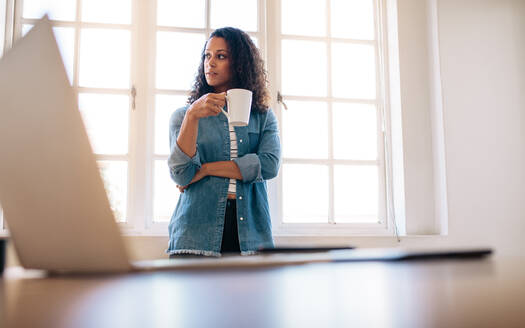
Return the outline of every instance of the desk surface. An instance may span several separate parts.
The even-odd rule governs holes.
[[[496,256],[480,260],[452,260],[315,264],[267,268],[203,271],[157,272],[107,276],[45,277],[38,274],[10,269],[0,281],[0,327],[128,327],[381,327],[523,327],[525,323],[525,258],[500,258]]]

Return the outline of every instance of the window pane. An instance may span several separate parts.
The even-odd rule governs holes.
[[[326,44],[322,42],[308,41],[282,40],[282,88],[283,94],[288,95],[319,96],[326,96],[327,86],[327,82]]]
[[[334,165],[334,213],[336,222],[378,222],[378,171],[377,166],[352,166]]]
[[[210,0],[211,6],[210,14],[211,28],[215,29],[222,27],[229,26],[238,28],[244,31],[257,31],[258,14],[257,11],[257,0]]]
[[[169,221],[177,204],[181,192],[176,187],[176,183],[171,179],[167,163],[167,160],[157,160],[155,163],[154,194],[154,221],[159,222],[164,222]]]
[[[94,152],[98,154],[128,154],[128,149],[129,106],[129,96],[123,95],[93,94],[79,93],[79,106]]]
[[[113,0],[109,1],[105,0],[84,0],[82,3],[82,21],[87,22],[122,24],[131,24],[131,0]]]
[[[123,161],[98,161],[98,164],[105,187],[110,203],[112,209],[114,213],[116,220],[120,222],[126,221],[127,197],[127,162]]]
[[[188,96],[158,95],[157,95],[156,98],[155,125],[155,153],[158,154],[166,155],[170,153],[169,142],[169,124],[172,113],[177,109],[185,106]]]
[[[288,110],[282,110],[283,152],[283,157],[288,158],[328,158],[328,143],[327,138],[328,134],[327,121],[327,104],[323,102],[309,102],[287,101]]]
[[[376,96],[376,75],[374,46],[340,43],[334,43],[332,45],[333,97],[367,99],[374,99]]]
[[[339,159],[368,160],[373,160],[377,159],[377,120],[376,109],[375,105],[361,104],[333,103],[333,128],[334,158]]]
[[[326,223],[328,219],[328,167],[322,165],[283,164],[283,215],[284,213],[283,222],[290,223]]]
[[[157,0],[157,24],[160,26],[175,26],[180,27],[201,28],[205,27],[205,0]]]
[[[75,33],[74,28],[66,27],[53,27],[54,34],[59,48],[70,83],[72,84],[73,78],[74,52],[75,40]],[[22,35],[25,36],[33,26],[29,24],[22,24]]]
[[[25,36],[33,27],[33,25],[29,24],[23,24],[22,27],[22,36]]]
[[[157,45],[156,86],[160,89],[168,89],[189,90],[193,84],[197,72],[205,42],[204,34],[171,32],[157,32]]]
[[[372,0],[331,0],[331,31],[332,37],[347,38],[367,40],[371,40],[375,39],[374,34],[374,5]]]
[[[258,38],[254,36],[250,36],[252,41],[257,48],[259,48],[258,39]],[[262,56],[262,51],[261,54]]]
[[[79,84],[84,87],[105,88],[129,88],[130,84],[130,32],[126,30],[106,29],[90,28],[81,30]]]
[[[300,0],[282,0],[282,11],[281,24],[282,34],[302,35],[313,36],[326,36],[326,0],[312,0],[308,1]]]
[[[70,21],[74,21],[76,16],[76,4],[77,0],[22,0],[23,6],[23,12],[22,17],[27,18],[40,19],[46,12],[49,16],[49,19],[54,20]]]

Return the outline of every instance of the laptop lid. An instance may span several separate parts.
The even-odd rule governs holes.
[[[71,87],[48,19],[44,18],[0,60],[0,199],[13,243],[21,263],[24,267],[57,271],[91,272],[128,270],[130,266],[122,238],[110,206],[77,104],[77,99]]]

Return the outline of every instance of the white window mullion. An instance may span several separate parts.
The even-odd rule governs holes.
[[[13,20],[13,27],[12,31],[13,33],[12,35],[10,47],[12,47],[14,42],[19,39],[22,35],[22,12],[23,8],[21,0],[12,0]]]
[[[332,96],[332,64],[331,57],[332,59],[331,34],[331,22],[330,20],[331,0],[326,0],[326,31],[327,59],[327,95],[330,99]],[[329,195],[328,199],[329,203],[328,210],[329,210],[328,217],[328,224],[335,224],[334,201],[334,164],[330,162],[328,171],[329,173]],[[327,101],[328,117],[327,121],[328,125],[328,157],[330,161],[334,159],[333,134],[333,122],[332,101]]]
[[[12,43],[14,11],[14,5],[13,0],[0,0],[0,46],[0,59],[6,50],[10,48]]]
[[[262,58],[267,59],[267,26],[266,24],[267,20],[266,15],[267,17],[266,6],[266,0],[258,0],[258,24],[257,33],[258,43]],[[268,64],[265,59],[266,68],[268,72]]]
[[[55,27],[70,27],[73,25],[78,25],[84,28],[94,28],[115,29],[129,29],[129,25],[125,24],[113,24],[103,23],[83,22],[80,20],[71,21],[53,20],[51,24]],[[22,24],[30,24],[35,25],[40,19],[28,18],[22,18],[21,21]],[[76,15],[81,15],[81,8],[77,8]]]
[[[84,87],[80,87],[78,86],[74,89],[79,93],[87,93],[108,94],[112,94],[129,95],[130,93],[130,89],[126,88],[126,89],[103,88]]]
[[[142,161],[146,165],[143,171],[145,175],[144,187],[140,189],[144,190],[143,201],[144,210],[140,217],[145,223],[145,231],[149,232],[155,230],[156,223],[154,221],[154,205],[155,157],[155,147],[154,143],[155,129],[156,101],[156,85],[155,87],[156,75],[157,35],[157,1],[146,1],[136,0],[143,7],[138,11],[144,13],[141,17],[140,37],[141,53],[142,59],[140,63],[140,79],[143,91],[143,105],[142,112],[146,114],[145,124],[141,124],[146,142]],[[166,233],[167,229],[162,229],[162,233]]]
[[[290,95],[286,95],[286,100],[291,101],[314,101],[323,102],[327,101],[332,102],[339,102],[357,104],[366,104],[375,105],[378,103],[376,99],[368,99],[346,98],[327,97],[313,96],[304,96]]]
[[[377,101],[376,108],[378,127],[377,126],[378,136],[377,144],[378,150],[378,154],[380,154],[378,166],[379,198],[378,223],[383,225],[390,231],[392,227],[389,225],[387,216],[388,194],[386,181],[387,175],[385,161],[387,155],[385,151],[385,144],[387,140],[385,135],[386,131],[385,112],[386,108],[385,101],[386,97],[385,92],[386,88],[385,81],[385,73],[384,69],[385,65],[384,58],[385,54],[383,50],[384,41],[383,38],[383,29],[382,0],[374,0],[374,24],[376,40],[375,42],[376,70],[376,97]]]
[[[0,6],[5,6],[2,8],[0,8],[0,14],[6,19],[0,19],[0,24],[4,24],[0,28],[0,33],[3,33],[0,36],[0,58],[2,57],[4,52],[10,48],[12,43],[12,39],[14,22],[14,5],[13,0],[0,1]],[[0,234],[4,233],[6,229],[4,219],[3,210],[0,203]]]
[[[211,14],[210,10],[211,6],[211,0],[205,0],[205,34],[207,39],[211,33]]]
[[[161,89],[156,89],[152,84],[150,88],[151,90],[149,91],[153,92],[158,95],[168,95],[185,96],[185,98],[188,94],[188,91],[186,90],[181,90]],[[150,60],[154,61],[155,57],[153,53],[150,57],[154,57]],[[153,63],[148,67],[155,67],[155,64]]]
[[[78,95],[79,79],[80,54],[81,24],[81,17],[82,13],[81,10],[82,4],[82,0],[77,0],[75,28],[74,62],[73,73],[74,71],[73,86],[77,95]]]
[[[6,0],[0,0],[0,58],[3,56],[5,44],[6,34],[6,28],[7,24],[6,20],[7,16],[7,4]],[[0,221],[1,219],[1,212],[0,214]]]
[[[387,76],[388,68],[388,54],[386,48],[386,5],[384,0],[376,0],[375,5],[375,17],[376,21],[375,25],[377,38],[378,76],[380,83],[378,87],[380,91],[379,98],[381,102],[378,101],[378,112],[381,118],[381,140],[378,141],[381,153],[383,157],[380,170],[381,186],[383,191],[380,217],[383,221],[379,223],[386,225],[389,232],[397,232],[393,209],[393,203],[392,172],[389,163],[391,159],[389,131],[388,113],[389,85]]]
[[[129,97],[128,114],[129,112],[128,149],[127,157],[128,171],[127,200],[127,213],[126,222],[120,226],[124,231],[129,230],[141,229],[144,225],[143,220],[140,220],[142,202],[136,200],[140,199],[141,182],[142,182],[138,173],[142,164],[137,162],[139,156],[141,144],[138,141],[138,134],[139,127],[137,123],[137,117],[140,112],[140,103],[138,94],[141,90],[137,83],[138,79],[137,74],[137,54],[138,44],[137,35],[138,13],[137,1],[132,0],[131,34],[130,55],[130,74],[129,89],[126,90]],[[137,93],[134,100],[131,92],[133,86]]]
[[[374,45],[376,41],[374,40],[366,40],[350,39],[336,38],[332,38],[317,36],[308,36],[289,34],[282,34],[282,37],[286,39],[294,40],[307,41],[317,41],[322,42],[327,40],[328,39],[332,41],[332,42],[343,43],[353,44],[366,45]]]
[[[130,87],[128,91],[130,104],[129,109],[130,116],[129,129],[128,166],[128,221],[124,231],[128,232],[143,231],[147,227],[149,218],[148,199],[151,198],[150,173],[151,166],[148,160],[148,138],[147,134],[148,124],[148,102],[147,79],[145,75],[148,69],[144,67],[147,61],[145,53],[148,47],[142,45],[148,40],[144,16],[149,13],[148,2],[132,0],[131,47],[131,56]],[[130,90],[134,87],[137,92],[134,100]]]
[[[280,72],[280,28],[280,12],[277,1],[264,1],[266,27],[265,31],[266,37],[266,49],[264,58],[268,69],[269,90],[271,97],[271,106],[278,120],[281,141],[282,143],[282,113],[283,107],[277,101],[277,92],[281,90]],[[282,199],[282,170],[280,170],[278,176],[268,182],[268,195],[270,206],[270,211],[273,229],[278,230],[281,224],[283,213],[282,204],[280,200]]]
[[[302,164],[325,165],[364,165],[368,166],[373,165],[379,165],[379,160],[351,160],[331,159],[333,160],[325,159],[318,159],[296,158],[283,158],[287,163],[294,164]]]

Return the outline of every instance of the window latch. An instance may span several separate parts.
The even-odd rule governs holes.
[[[133,85],[131,89],[132,103],[132,110],[135,110],[136,106],[136,104],[135,100],[137,92],[135,86]]]
[[[288,108],[286,104],[284,103],[283,98],[279,90],[277,93],[277,102],[281,104],[282,104],[282,105],[286,111],[287,109],[288,111]]]

